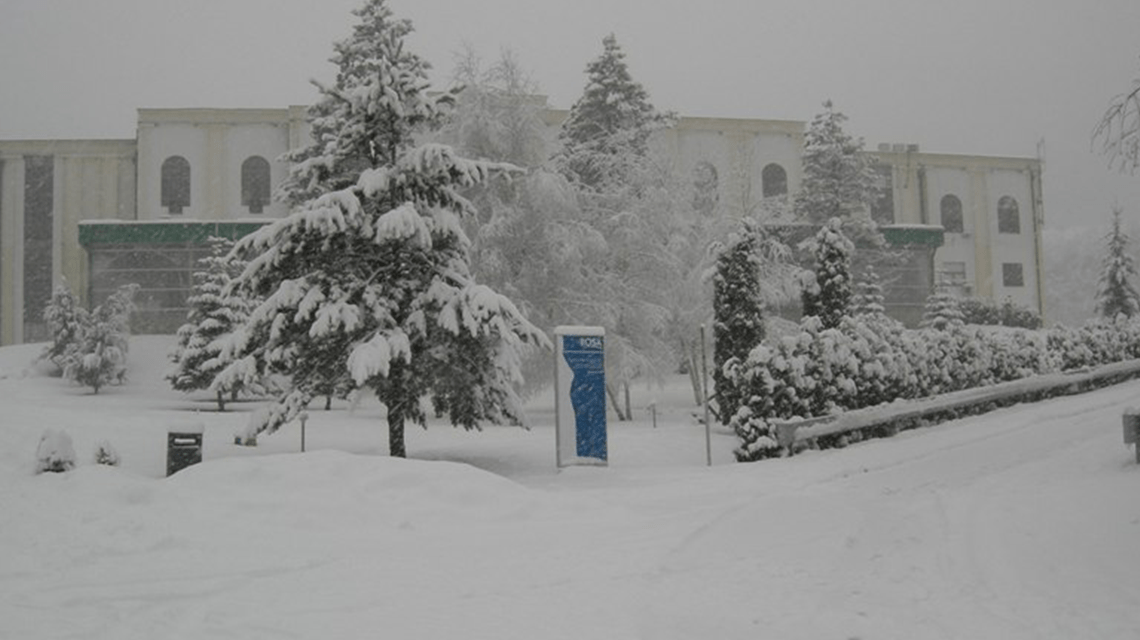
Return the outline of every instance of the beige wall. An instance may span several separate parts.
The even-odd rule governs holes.
[[[303,107],[286,109],[139,109],[138,145],[139,163],[138,207],[140,220],[178,219],[227,220],[284,216],[288,210],[284,204],[274,202],[267,205],[261,214],[251,213],[241,202],[241,185],[240,174],[242,163],[251,156],[261,156],[270,162],[272,190],[287,177],[288,166],[279,158],[294,145],[308,143]],[[170,156],[182,156],[189,162],[191,169],[190,205],[179,214],[170,214],[161,204],[161,165]]]
[[[78,222],[91,219],[133,219],[135,210],[135,142],[131,140],[33,140],[29,141],[0,141],[0,160],[3,164],[3,173],[0,177],[0,305],[0,345],[23,341],[24,187],[24,156],[53,156],[53,231],[52,280],[55,284],[65,277],[75,292],[82,296],[86,290],[87,269],[86,256],[78,244]]]
[[[963,204],[964,233],[946,233],[944,245],[935,254],[935,269],[940,272],[946,262],[965,262],[970,294],[1000,303],[1007,298],[1044,313],[1042,291],[1040,246],[1043,215],[1040,188],[1041,163],[1038,159],[879,151],[875,153],[879,160],[893,167],[896,223],[941,225],[940,207],[942,197],[947,194],[956,195]],[[1018,203],[1020,233],[999,233],[997,203],[1004,196],[1013,197]],[[1003,263],[1022,264],[1024,286],[1006,286],[1003,281]]]
[[[282,109],[140,109],[137,140],[37,141],[0,141],[0,158],[4,161],[0,187],[0,345],[20,341],[22,309],[23,158],[26,154],[55,156],[53,276],[66,276],[78,291],[86,291],[87,256],[78,245],[78,221],[91,219],[188,220],[237,220],[285,216],[285,205],[271,202],[261,214],[252,214],[241,203],[240,167],[245,159],[256,154],[270,161],[273,190],[287,177],[288,166],[278,160],[287,150],[309,144],[305,107],[296,106]],[[965,223],[964,234],[946,234],[946,244],[935,254],[935,268],[946,262],[964,262],[973,294],[1000,302],[1006,297],[1041,310],[1040,239],[1043,217],[1040,181],[1042,168],[1039,160],[921,153],[904,149],[874,154],[892,167],[896,223],[938,225],[940,197],[951,192],[962,200]],[[800,189],[804,123],[796,121],[684,117],[673,128],[654,135],[652,148],[671,159],[680,175],[689,176],[701,161],[717,168],[718,188],[724,210],[740,216],[762,200],[761,170],[774,161],[786,170],[789,195]],[[160,206],[161,164],[172,155],[184,156],[191,164],[191,205],[174,216]],[[997,233],[997,201],[1004,194],[1018,199],[1021,234]],[[1022,262],[1026,282],[1022,288],[1002,285],[1002,262]],[[542,113],[552,142],[568,111],[550,109]]]

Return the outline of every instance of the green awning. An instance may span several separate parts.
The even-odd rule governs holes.
[[[209,237],[222,237],[232,239],[237,239],[249,234],[270,222],[221,222],[181,221],[133,222],[109,221],[84,221],[79,224],[79,241],[82,246],[113,244],[205,244]]]

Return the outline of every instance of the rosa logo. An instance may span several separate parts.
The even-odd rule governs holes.
[[[579,348],[596,349],[602,349],[603,347],[602,339],[598,337],[578,337],[578,344]]]

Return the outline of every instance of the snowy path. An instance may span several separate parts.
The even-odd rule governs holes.
[[[292,455],[298,435],[285,429],[251,452],[223,443],[241,416],[207,413],[207,462],[160,480],[163,423],[185,417],[186,400],[163,391],[153,376],[138,376],[138,385],[92,398],[44,379],[0,379],[3,427],[0,431],[0,638],[514,638],[1135,639],[1140,632],[1140,468],[1121,442],[1120,414],[1140,396],[1140,382],[993,413],[830,451],[747,465],[728,462],[733,438],[716,433],[715,467],[704,468],[703,430],[691,423],[687,409],[665,410],[658,430],[643,423],[611,425],[612,467],[553,470],[552,429],[541,421],[532,432],[497,428],[478,435],[437,428],[409,433],[409,447],[423,459],[404,461],[373,455],[380,445],[374,415],[315,412],[310,441],[327,450]],[[125,454],[123,471],[86,465],[68,475],[29,476],[25,464],[39,432],[46,425],[70,425],[82,455],[97,438],[110,437]]]
[[[739,489],[752,497],[744,503],[727,505],[718,517],[696,529],[662,561],[661,577],[648,600],[665,603],[655,611],[657,637],[684,637],[712,624],[718,637],[746,637],[750,625],[764,630],[760,637],[1084,638],[1136,638],[1140,631],[1140,473],[1120,441],[1120,411],[1140,393],[1140,385],[1133,383],[1082,396],[1022,407],[840,451],[811,454],[815,459],[800,469],[793,460],[767,463],[753,475],[757,484]],[[692,633],[671,634],[688,626]]]

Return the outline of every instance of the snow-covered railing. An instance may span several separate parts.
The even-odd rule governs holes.
[[[780,446],[793,453],[805,447],[842,445],[852,437],[883,437],[893,435],[899,431],[969,415],[982,413],[1021,402],[1074,394],[1140,377],[1140,359],[1103,365],[1095,368],[1035,376],[984,387],[969,389],[926,398],[903,400],[828,416],[791,420],[774,423]]]

